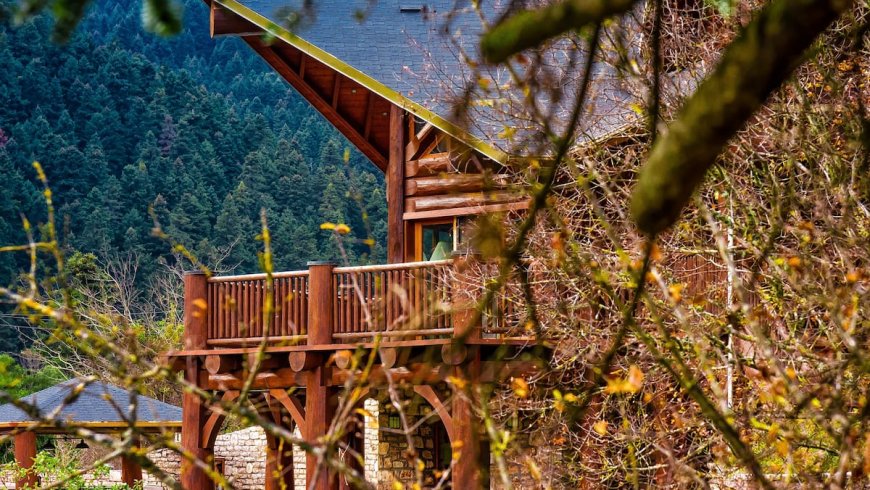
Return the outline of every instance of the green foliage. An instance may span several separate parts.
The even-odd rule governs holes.
[[[52,386],[64,380],[62,373],[54,367],[45,367],[37,371],[29,371],[16,362],[14,358],[6,354],[0,354],[0,389],[10,397],[19,398]]]
[[[63,488],[67,490],[118,490],[131,489],[128,485],[120,483],[107,485],[89,484],[83,476],[77,474],[80,470],[80,463],[76,457],[62,458],[48,451],[40,451],[34,460],[33,468],[28,469],[22,468],[15,463],[5,464],[5,469],[20,477],[34,472],[49,481],[64,481]],[[98,479],[108,476],[110,469],[107,465],[99,465],[88,472],[91,476]],[[141,485],[137,485],[136,490],[141,490]]]
[[[332,234],[318,228],[323,221],[347,222],[356,234],[347,244],[350,259],[383,260],[383,252],[362,243],[370,231],[378,242],[385,236],[386,214],[382,175],[355,151],[345,164],[342,152],[351,145],[237,39],[208,40],[208,16],[201,10],[187,19],[180,35],[165,41],[143,32],[133,0],[98,0],[66,44],[59,47],[51,42],[52,25],[47,16],[38,16],[15,28],[0,24],[0,132],[0,246],[27,243],[21,224],[21,214],[35,224],[45,220],[41,197],[33,184],[32,160],[40,160],[48,174],[63,227],[62,243],[84,255],[71,254],[70,272],[77,278],[103,259],[134,253],[139,257],[138,284],[148,284],[162,265],[179,263],[163,242],[153,236],[149,207],[163,229],[216,271],[241,273],[258,271],[255,239],[260,230],[259,212],[263,207],[275,235],[276,264],[282,268],[303,268],[308,260],[339,258]],[[0,254],[0,285],[12,285],[27,267],[27,253]],[[188,1],[188,9],[203,9],[198,2]],[[359,202],[349,198],[351,190],[361,196]]]

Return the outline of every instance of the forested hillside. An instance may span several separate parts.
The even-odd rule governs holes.
[[[135,253],[141,258],[138,279],[144,285],[157,270],[175,261],[168,243],[152,236],[151,206],[164,230],[210,265],[239,273],[256,271],[261,208],[265,209],[273,233],[276,268],[303,268],[307,260],[335,258],[338,252],[329,233],[318,228],[325,221],[349,223],[357,239],[373,236],[378,244],[385,232],[385,208],[381,174],[354,150],[345,164],[346,141],[240,41],[235,39],[209,40],[207,12],[201,1],[187,1],[183,34],[167,40],[145,33],[140,26],[140,3],[130,0],[99,0],[68,44],[55,46],[50,40],[50,19],[43,17],[14,28],[6,15],[0,31],[0,245],[25,243],[21,214],[35,223],[45,220],[44,204],[38,190],[31,161],[39,160],[46,170],[64,226],[64,239],[68,250],[92,252],[105,259]],[[0,254],[0,283],[11,285],[27,262],[27,255]],[[358,241],[351,249],[352,260],[378,259],[381,253]],[[369,218],[364,224],[360,202]]]

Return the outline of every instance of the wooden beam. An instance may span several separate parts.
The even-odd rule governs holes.
[[[376,96],[374,92],[369,91],[366,104],[365,115],[365,119],[363,135],[367,141],[370,137],[373,117],[374,111],[375,98]]]
[[[304,80],[304,72],[307,55],[302,54],[299,74],[295,71],[283,57],[272,47],[265,45],[258,37],[246,37],[242,38],[281,75],[316,109],[346,137],[368,158],[379,168],[384,172],[387,167],[387,157],[383,154],[349,121],[342,116],[337,109],[333,108],[330,101],[328,101],[309,84]]]
[[[212,0],[210,8],[210,34],[212,38],[227,36],[252,36],[265,34],[263,30],[254,24]]]
[[[399,263],[405,260],[404,245],[404,225],[403,221],[404,207],[404,174],[405,160],[404,155],[405,137],[404,133],[405,127],[403,121],[404,111],[393,104],[390,113],[390,137],[388,166],[387,170],[388,232],[387,258],[389,263]]]
[[[448,410],[438,394],[437,394],[432,386],[426,385],[414,386],[414,391],[426,400],[433,408],[439,416],[445,427],[445,429],[452,444],[455,439],[454,430],[454,421]]]
[[[483,174],[447,174],[442,176],[412,178],[406,179],[405,188],[405,196],[429,196],[441,194],[452,194],[468,192],[478,192],[486,189],[505,189],[509,184],[507,175],[493,175],[488,178]]]
[[[208,417],[203,424],[201,446],[203,448],[212,448],[214,445],[226,415],[222,412],[212,410]],[[220,400],[225,403],[231,402],[239,397],[240,391],[225,391]]]
[[[289,395],[285,389],[274,389],[269,390],[269,394],[274,398],[290,413],[291,417],[298,426],[301,427],[305,425],[305,409],[303,404],[295,397]]]
[[[482,206],[496,204],[514,202],[521,200],[525,197],[517,192],[501,191],[494,192],[482,192],[429,196],[413,197],[405,200],[405,207],[408,212],[416,212],[438,210],[454,208]]]
[[[430,211],[412,212],[406,212],[404,215],[404,220],[416,220],[441,218],[455,216],[468,216],[487,213],[507,212],[523,210],[528,208],[530,204],[530,199],[523,199],[525,200],[509,203],[498,204],[453,208],[443,209]]]
[[[408,159],[413,159],[418,158],[421,152],[429,147],[434,137],[438,131],[436,130],[435,126],[427,122],[423,127],[412,136],[406,147],[406,154]]]
[[[456,172],[457,170],[448,152],[432,154],[415,160],[409,160],[406,164],[405,173],[406,177],[425,177],[436,176],[440,174],[447,173]]]
[[[335,78],[333,84],[332,101],[332,105],[333,109],[337,111],[339,102],[340,91],[341,83],[343,76],[337,72],[334,73]]]

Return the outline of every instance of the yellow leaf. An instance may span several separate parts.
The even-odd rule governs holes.
[[[669,296],[674,303],[679,303],[682,299],[682,292],[686,286],[683,284],[678,284],[673,284],[668,287]]]
[[[607,432],[608,427],[608,423],[606,421],[600,420],[593,424],[593,430],[597,433],[602,436],[606,434]]]
[[[454,376],[448,376],[447,380],[449,384],[453,385],[457,390],[463,390],[467,385],[467,381],[462,378]]]
[[[529,387],[527,382],[522,378],[513,378],[511,382],[511,386],[513,390],[515,395],[520,398],[527,398],[529,394]]]
[[[334,223],[329,222],[325,222],[320,225],[320,229],[325,230],[333,230],[337,227]]]
[[[605,393],[610,394],[618,394],[625,393],[632,394],[638,392],[642,387],[644,378],[644,374],[637,365],[632,365],[629,369],[628,376],[625,378],[611,378],[607,380],[607,385],[605,388]]]
[[[780,439],[775,446],[777,452],[780,456],[784,458],[788,456],[790,451],[790,445],[785,439]]]

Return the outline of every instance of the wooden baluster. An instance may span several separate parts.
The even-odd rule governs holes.
[[[266,336],[265,323],[263,316],[264,306],[263,302],[265,297],[265,280],[253,282],[253,294],[254,298],[253,305],[252,321],[256,327],[257,332],[255,336]],[[270,335],[274,335],[272,332]]]
[[[383,331],[388,330],[394,316],[393,309],[394,311],[394,298],[392,292],[391,286],[394,282],[394,276],[393,271],[386,271],[385,276],[385,280],[383,286],[385,302],[384,326]]]
[[[301,301],[302,310],[303,312],[301,316],[302,321],[304,321],[305,329],[306,336],[310,330],[309,326],[308,321],[310,298],[310,277],[306,276],[305,280],[304,291],[304,295]]]
[[[294,278],[293,301],[294,313],[293,320],[294,324],[293,333],[296,335],[302,335],[305,322],[304,317],[305,311],[304,307],[307,300],[305,294],[305,289],[307,286],[307,278],[304,277]]]
[[[231,327],[230,334],[231,338],[239,338],[239,326],[241,315],[240,313],[241,303],[240,293],[241,289],[239,282],[232,282],[232,292],[233,304],[231,312],[232,313]]]

